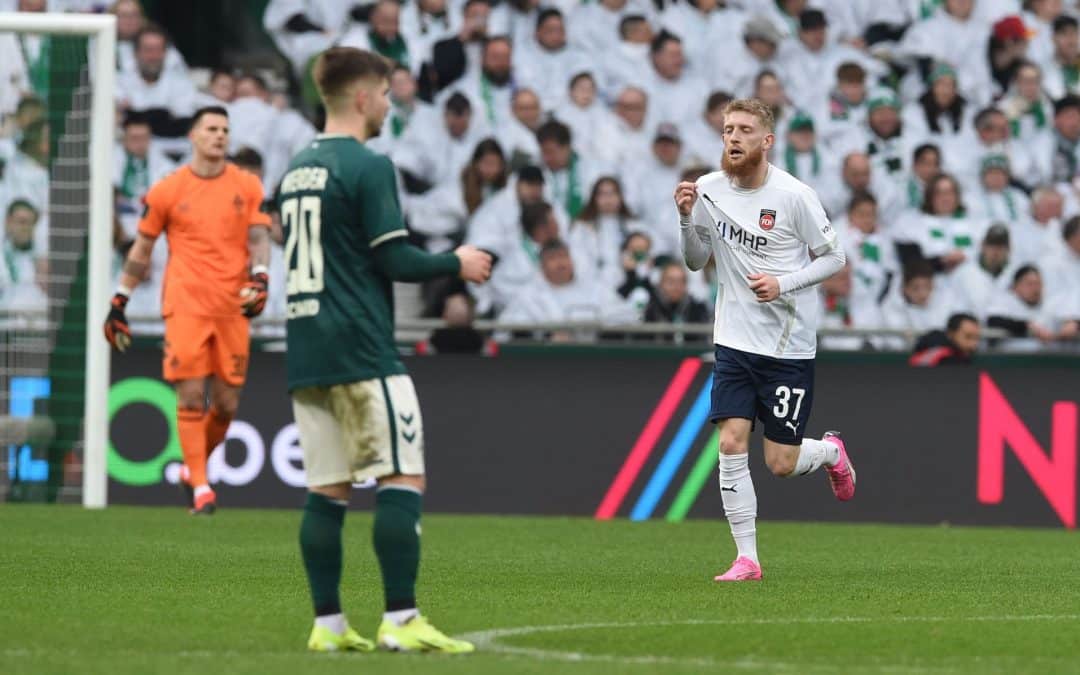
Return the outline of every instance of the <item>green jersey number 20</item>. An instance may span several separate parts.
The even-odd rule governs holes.
[[[289,233],[284,248],[284,256],[287,267],[287,294],[291,296],[300,293],[320,293],[324,288],[324,260],[321,239],[321,196],[305,196],[286,199],[282,202],[281,211],[284,225]]]

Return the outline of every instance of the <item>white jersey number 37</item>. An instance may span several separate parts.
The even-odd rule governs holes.
[[[791,416],[794,419],[798,419],[801,404],[805,395],[805,389],[801,388],[791,388],[782,385],[777,387],[775,394],[778,396],[778,404],[773,407],[774,416],[779,419],[787,418],[790,410],[790,402],[793,395],[797,398]]]

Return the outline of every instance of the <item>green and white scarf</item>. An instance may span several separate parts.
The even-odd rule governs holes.
[[[567,172],[565,190],[558,181],[554,181],[553,190],[555,194],[555,200],[563,205],[571,219],[575,218],[584,206],[584,202],[578,175],[578,156],[576,152],[572,152]]]
[[[26,34],[18,34],[18,41],[22,57],[27,66],[29,79],[34,92],[44,100],[48,102],[50,71],[51,38],[46,35],[40,36],[40,44],[36,59],[31,57],[26,42]]]
[[[784,155],[785,167],[786,171],[797,178],[801,178],[798,174],[798,155],[803,153],[799,153],[789,145],[785,147]],[[820,176],[821,165],[821,161],[819,152],[815,145],[810,152],[812,163],[811,174],[815,177]]]
[[[410,67],[408,50],[405,41],[399,33],[393,41],[388,41],[376,34],[373,30],[369,30],[369,41],[374,51],[383,56],[394,61],[399,64],[406,67]]]
[[[120,188],[122,193],[127,197],[132,198],[145,194],[149,188],[150,180],[147,160],[134,157],[127,154],[123,171]]]

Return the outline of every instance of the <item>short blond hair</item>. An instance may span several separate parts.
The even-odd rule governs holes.
[[[756,98],[745,98],[741,99],[736,99],[728,103],[723,110],[723,114],[725,118],[732,112],[742,112],[750,114],[758,118],[767,131],[772,134],[775,130],[775,120],[774,115],[770,106],[761,100]]]

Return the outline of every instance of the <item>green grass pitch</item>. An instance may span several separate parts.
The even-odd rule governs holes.
[[[479,636],[480,651],[465,657],[384,654],[310,654],[303,649],[312,620],[296,541],[299,512],[224,510],[211,519],[192,519],[180,509],[122,508],[90,513],[73,507],[0,505],[0,673],[212,674],[378,673],[611,675],[616,674],[755,672],[818,673],[1080,673],[1080,544],[1074,531],[758,523],[765,578],[762,583],[720,586],[710,581],[734,556],[725,522],[639,523],[546,518],[426,516],[419,603],[436,625],[453,634]],[[343,601],[352,624],[371,637],[382,607],[377,567],[370,545],[370,515],[350,512],[346,526],[346,566]]]

